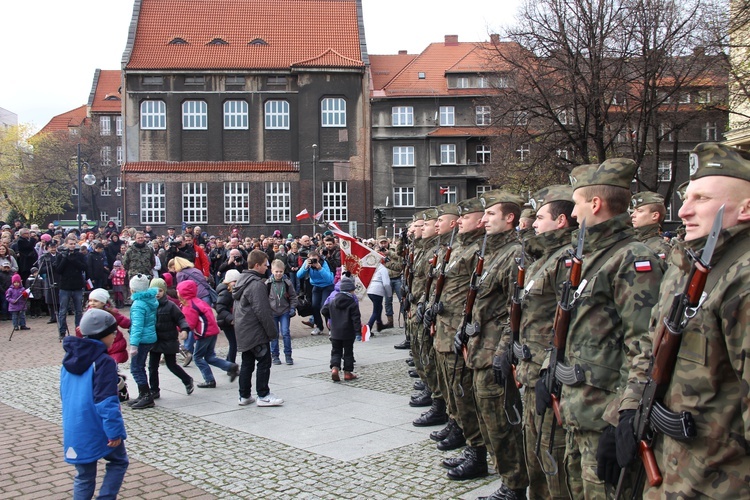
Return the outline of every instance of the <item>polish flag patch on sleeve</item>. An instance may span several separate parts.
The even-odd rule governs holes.
[[[566,268],[571,268],[572,266],[572,259],[565,259],[565,261],[564,263]]]
[[[646,260],[647,261],[637,261],[634,263],[635,269],[638,272],[648,272],[652,270],[652,266],[650,261]]]

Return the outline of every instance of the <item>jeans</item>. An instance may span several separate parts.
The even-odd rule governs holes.
[[[341,368],[341,362],[343,357],[343,370],[349,372],[353,371],[354,365],[354,358],[353,351],[354,339],[341,340],[331,339],[332,346],[331,351],[330,368],[334,367]]]
[[[187,337],[183,344],[185,349],[190,352],[192,353],[193,352],[195,348],[195,344],[196,340],[192,330],[189,332]]]
[[[373,311],[371,316],[368,322],[369,327],[372,329],[373,326],[376,322],[378,325],[382,324],[381,320],[381,316],[383,307],[383,301],[384,297],[379,295],[369,294],[368,295],[373,304]]]
[[[25,311],[15,311],[11,313],[11,315],[14,329],[20,327],[18,326],[25,327],[26,325],[26,320]]]
[[[271,354],[269,344],[261,344],[248,351],[242,352],[242,363],[239,378],[239,396],[245,398],[250,398],[252,394],[252,377],[256,362],[257,360],[256,390],[258,397],[264,397],[270,393],[269,384],[271,364]]]
[[[284,351],[285,356],[290,357],[292,353],[290,329],[290,318],[288,312],[279,316],[273,316],[277,327],[277,332],[283,337]],[[270,343],[272,358],[279,358],[279,345],[278,336]]]
[[[130,371],[134,380],[140,389],[144,386],[148,387],[148,381],[145,367],[148,354],[154,346],[154,343],[146,344],[142,343],[137,346],[138,348],[137,353],[131,357]]]
[[[326,287],[321,287],[313,286],[312,291],[312,302],[314,323],[317,328],[322,331],[324,327],[320,311],[325,301],[334,289],[334,285],[332,284]]]
[[[159,369],[162,353],[153,351],[151,351],[149,358],[149,382],[151,391],[155,391],[160,389],[159,373]],[[176,354],[167,354],[163,354],[167,368],[176,376],[181,380],[183,384],[187,386],[192,382],[192,378],[188,375],[182,367],[177,364],[176,358]]]
[[[111,452],[103,458],[107,461],[106,470],[99,493],[98,499],[116,499],[122,484],[129,462],[124,442],[121,442],[117,447],[113,448]],[[97,461],[85,464],[75,464],[77,474],[74,479],[73,500],[88,500],[92,498],[94,494],[96,484],[97,466]]]
[[[60,289],[59,294],[58,322],[59,334],[61,336],[65,336],[68,330],[66,317],[68,309],[70,305],[69,303],[72,299],[75,312],[75,326],[79,326],[82,315],[82,310],[83,290],[66,290]]]
[[[211,382],[215,380],[209,364],[215,366],[224,371],[229,371],[234,364],[224,359],[217,357],[215,353],[215,345],[218,337],[214,335],[209,337],[196,338],[194,353],[193,358],[203,377],[205,382]]]
[[[400,277],[391,279],[392,295],[385,297],[385,310],[386,316],[390,317],[394,317],[393,302],[393,296],[396,295],[400,304],[402,300],[402,281]]]

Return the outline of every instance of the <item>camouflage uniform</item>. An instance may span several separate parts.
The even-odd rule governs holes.
[[[750,342],[750,223],[744,222],[721,231],[710,266],[720,274],[708,278],[715,283],[711,289],[705,288],[706,298],[686,325],[671,381],[662,401],[673,412],[690,411],[696,423],[697,437],[680,442],[663,435],[657,437],[654,449],[655,458],[663,476],[661,487],[651,488],[647,483],[643,498],[750,498],[750,406],[747,401],[750,376],[747,360]],[[700,144],[695,149],[700,166],[691,179],[714,175],[725,177],[728,184],[734,177],[750,181],[750,158],[731,148],[712,144]],[[686,246],[697,251],[705,246],[706,236],[686,243],[678,243],[670,255],[669,267],[661,287],[659,305],[653,309],[651,325],[661,325],[671,306],[674,294],[684,290],[691,264],[685,252]],[[621,409],[636,409],[642,385],[636,384],[626,393]],[[649,361],[649,355],[638,356],[631,374],[635,380],[645,381],[645,374]]]
[[[605,416],[610,423],[617,423],[617,407],[628,380],[628,371],[635,356],[652,347],[648,333],[648,312],[656,304],[662,273],[658,259],[648,247],[637,241],[627,212],[586,228],[582,277],[587,280],[572,311],[566,347],[568,365],[579,365],[585,374],[585,381],[578,386],[562,386],[561,402],[563,425],[567,433],[566,460],[569,488],[573,498],[607,498],[609,488],[597,476],[596,452],[602,431],[608,426]],[[627,188],[635,172],[636,163],[625,159],[610,159],[598,166],[585,165],[572,170],[571,179],[574,190],[585,186],[610,185]],[[603,261],[609,250],[616,245],[617,249]],[[573,235],[574,242],[578,235],[576,230]]]
[[[650,248],[659,259],[661,262],[661,268],[665,271],[667,266],[666,261],[671,249],[670,245],[666,243],[661,235],[659,224],[652,224],[646,226],[635,228],[636,238]]]
[[[473,370],[474,395],[482,436],[494,459],[496,469],[507,487],[514,490],[526,488],[529,484],[524,459],[521,426],[511,426],[507,419],[504,408],[504,388],[495,382],[492,366],[492,360],[501,341],[501,334],[508,321],[508,307],[516,270],[515,258],[520,257],[521,247],[515,230],[487,236],[485,264],[472,314],[472,321],[480,325],[479,333],[469,338],[467,345],[467,367]]]
[[[141,246],[137,244],[133,244],[128,248],[123,257],[122,263],[128,274],[128,280],[138,274],[151,275],[151,271],[155,265],[155,258],[153,250],[149,246],[145,244]]]
[[[439,390],[435,379],[430,379],[424,368],[430,364],[428,358],[430,347],[423,345],[423,324],[417,321],[417,306],[420,300],[424,300],[425,287],[430,266],[430,261],[438,241],[438,236],[420,239],[421,248],[415,258],[413,271],[414,275],[412,293],[414,297],[414,303],[411,307],[412,314],[409,320],[412,355],[415,363],[415,367],[422,381],[434,392]]]

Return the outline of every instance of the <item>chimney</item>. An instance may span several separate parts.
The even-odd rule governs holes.
[[[408,51],[406,50],[399,50],[398,53],[398,55],[407,55],[408,53]]]
[[[492,45],[496,46],[498,45],[500,41],[499,38],[499,34],[491,34],[490,36],[490,40]]]
[[[445,46],[454,46],[458,45],[458,35],[445,35]]]

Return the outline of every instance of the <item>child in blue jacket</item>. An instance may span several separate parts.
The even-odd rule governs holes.
[[[106,352],[114,340],[117,327],[116,321],[112,315],[100,309],[91,309],[83,315],[79,326],[84,338],[66,336],[62,342],[65,353],[60,375],[60,389],[62,404],[64,460],[76,466],[77,474],[74,480],[74,498],[91,499],[96,486],[97,462],[101,457],[108,461],[104,478],[99,492],[100,498],[116,498],[129,464],[124,442],[127,436],[120,408],[118,393],[118,379],[116,363]]]

